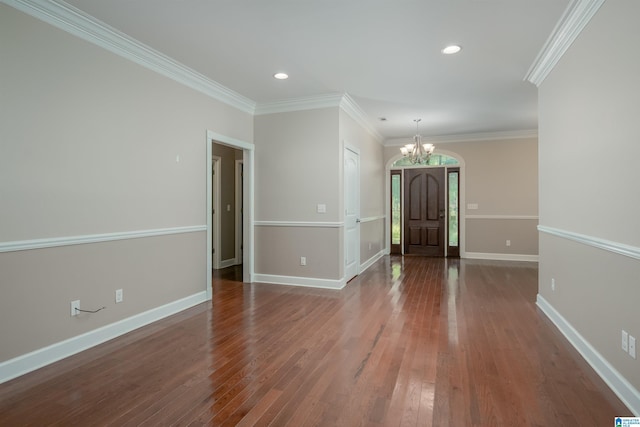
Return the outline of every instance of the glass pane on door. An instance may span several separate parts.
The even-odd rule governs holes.
[[[448,198],[449,202],[448,217],[448,246],[453,247],[457,247],[459,243],[459,238],[458,234],[459,226],[459,208],[458,204],[459,180],[459,172],[450,171],[448,175]]]
[[[401,174],[392,174],[391,177],[391,245],[401,245]]]

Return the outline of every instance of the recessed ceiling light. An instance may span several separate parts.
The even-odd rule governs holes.
[[[458,53],[461,49],[461,47],[457,45],[450,45],[442,49],[442,53],[448,55]]]
[[[274,75],[273,77],[280,80],[288,79],[289,75],[285,73],[280,72],[275,74]]]

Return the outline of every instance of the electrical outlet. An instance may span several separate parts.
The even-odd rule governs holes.
[[[123,290],[121,289],[117,289],[115,292],[115,302],[117,303],[121,303],[123,300]]]
[[[511,240],[506,240],[506,246],[509,247],[511,246]]]
[[[551,280],[551,287],[552,291],[555,291],[556,286],[555,284],[555,280],[553,277]]]
[[[80,300],[70,301],[70,309],[71,307],[70,314],[71,316],[75,316],[79,314],[78,310],[80,309]]]
[[[621,335],[622,340],[621,343],[621,347],[623,351],[628,352],[628,334],[626,331],[622,330]]]
[[[631,357],[635,359],[636,359],[636,341],[635,337],[631,336],[629,336],[628,348],[628,352]]]
[[[305,266],[307,265],[306,262],[306,257],[300,257],[300,264],[301,266]]]

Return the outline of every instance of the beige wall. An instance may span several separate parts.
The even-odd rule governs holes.
[[[241,112],[0,3],[0,94],[0,243],[49,238],[206,225],[206,130],[247,141],[253,141],[252,115]],[[25,251],[0,253],[0,342],[0,362],[205,290],[206,282],[206,232],[201,232]],[[99,314],[71,319],[69,302],[77,298],[85,308],[108,307]],[[114,305],[114,290],[124,289],[124,303]]]
[[[364,263],[382,251],[384,243],[384,170],[381,144],[346,112],[337,107],[261,115],[255,117],[256,187],[256,275],[264,275],[341,280],[344,274],[343,257],[343,232],[340,224],[344,221],[343,180],[342,174],[343,150],[346,145],[354,148],[360,153],[361,217],[368,220],[361,225],[360,263]],[[315,212],[318,204],[325,204],[327,212],[323,214]],[[300,266],[300,257],[307,258],[307,266]]]
[[[258,224],[255,230],[255,274],[260,275],[275,275],[296,277],[341,279],[343,272],[342,263],[333,262],[334,255],[342,257],[342,239],[338,224],[331,227],[313,225],[320,223],[337,223],[342,220],[340,191],[341,156],[338,137],[338,107],[260,115],[255,117],[255,217]],[[326,213],[317,213],[317,204],[326,204]],[[300,266],[300,257],[307,257],[307,266]],[[303,221],[304,226],[290,226]],[[274,221],[287,223],[282,225],[273,224]],[[272,222],[268,225],[260,225],[264,221]]]
[[[461,189],[463,200],[462,207],[465,218],[465,233],[460,237],[466,252],[470,255],[516,256],[522,255],[535,257],[538,253],[537,225],[538,205],[538,149],[537,138],[521,138],[517,139],[436,143],[436,151],[462,159]],[[385,164],[399,155],[399,146],[390,146],[385,148]],[[478,204],[478,210],[466,210],[466,204]],[[511,240],[511,246],[506,246],[506,240]]]
[[[316,279],[338,280],[342,278],[342,251],[338,250],[342,243],[342,233],[340,228],[304,227],[298,227],[284,226],[280,227],[268,226],[258,226],[255,231],[256,255],[255,269],[257,274]],[[306,257],[306,266],[300,265],[300,256]]]
[[[638,131],[640,80],[640,58],[636,52],[640,31],[637,20],[640,15],[640,3],[634,0],[614,0],[605,2],[542,84],[539,91],[540,127],[540,225],[565,232],[579,233],[589,241],[605,240],[612,246],[626,245],[638,254],[640,247],[640,228],[638,224],[639,199],[636,185],[640,181]],[[546,233],[540,233],[540,252],[539,293],[597,352],[635,388],[636,395],[640,397],[640,359],[633,359],[621,350],[621,329],[640,339],[640,322],[638,315],[640,265],[638,259],[624,256]],[[551,290],[551,279],[555,279],[557,289]]]
[[[330,108],[261,115],[255,117],[255,216],[257,221],[314,221],[318,222],[337,221],[341,220],[339,191],[340,175],[340,150],[338,140],[338,107]],[[323,214],[315,212],[317,204],[326,204],[327,212]]]
[[[172,235],[23,251],[0,253],[0,282],[3,296],[0,300],[0,362],[13,358],[169,303],[204,290],[206,279],[206,249],[203,232]],[[105,310],[92,315],[86,314],[70,317],[70,304],[71,300],[80,300],[82,309],[93,310],[106,306]],[[124,289],[124,302],[119,304],[114,303],[115,289]]]

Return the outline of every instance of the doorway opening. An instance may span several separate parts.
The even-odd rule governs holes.
[[[207,168],[206,190],[207,208],[206,212],[207,220],[207,263],[206,282],[207,297],[211,299],[212,293],[214,234],[217,230],[214,226],[214,181],[213,177],[214,163],[214,144],[234,150],[234,156],[230,167],[231,181],[235,183],[231,188],[231,199],[224,200],[222,189],[218,191],[221,198],[220,205],[216,212],[220,214],[216,220],[222,224],[222,214],[229,214],[232,222],[231,233],[232,251],[230,256],[225,254],[223,244],[219,244],[220,259],[219,268],[224,267],[225,260],[232,259],[231,265],[236,265],[242,270],[242,282],[251,282],[253,276],[254,256],[253,252],[254,242],[254,233],[252,225],[254,212],[254,144],[216,133],[208,130],[206,150]],[[238,258],[235,248],[238,237],[235,225],[238,219],[234,212],[238,202],[241,206],[241,216],[240,221],[242,231],[240,235],[242,250]],[[242,160],[241,202],[234,201],[239,192],[235,184],[236,172],[235,168],[236,160]],[[222,242],[224,238],[223,226],[216,232]],[[220,162],[218,175],[222,177],[226,170]]]
[[[214,248],[213,253],[213,269],[219,269],[242,264],[243,262],[241,249],[242,245],[241,239],[243,226],[242,217],[243,202],[242,197],[242,172],[238,170],[243,158],[243,151],[232,147],[214,142],[213,147],[213,160],[214,164],[213,173],[213,198],[214,202],[213,213],[213,229],[212,244]]]

